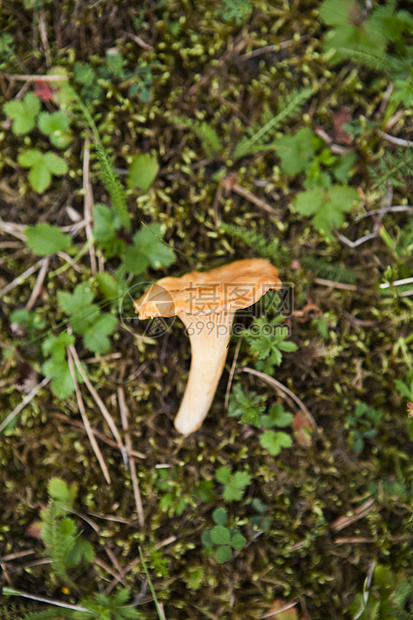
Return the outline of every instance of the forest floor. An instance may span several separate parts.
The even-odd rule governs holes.
[[[348,0],[212,0],[207,3],[184,0],[100,1],[4,0],[0,6],[0,250],[1,327],[0,508],[1,619],[164,619],[297,620],[413,618],[413,447],[410,415],[413,409],[413,175],[413,50],[411,2],[359,3]],[[173,422],[185,389],[191,353],[181,320],[138,321],[132,305],[152,281],[250,258],[264,258],[277,267],[284,288],[238,316],[223,373],[210,411],[201,429],[188,436],[178,435]]]

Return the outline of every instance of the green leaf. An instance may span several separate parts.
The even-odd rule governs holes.
[[[252,424],[256,426],[260,426],[260,416],[265,410],[265,404],[263,404],[263,397],[254,392],[244,392],[242,388],[241,384],[235,384],[230,397],[229,406],[229,411],[228,415],[231,417],[240,417],[240,423],[247,424]]]
[[[36,254],[40,256],[47,256],[62,251],[68,251],[72,246],[72,238],[68,235],[61,232],[57,226],[54,226],[47,223],[40,223],[33,226],[28,226],[25,228],[26,242],[27,246]]]
[[[216,480],[222,484],[226,484],[230,481],[231,477],[231,471],[229,467],[230,466],[224,465],[217,469],[215,473]]]
[[[284,173],[290,176],[294,176],[303,171],[314,155],[315,149],[314,150],[313,139],[314,135],[310,128],[304,127],[296,132],[294,136],[284,136],[278,139],[274,143],[274,148],[281,159],[281,168]]]
[[[289,425],[293,422],[294,417],[292,414],[285,411],[281,403],[274,403],[269,410],[269,414],[261,417],[261,422],[264,427],[269,428],[274,426],[278,427],[283,428]]]
[[[108,314],[103,314],[97,318],[97,320],[93,322],[83,336],[85,346],[95,353],[102,354],[106,352],[110,349],[111,343],[108,336],[113,334],[118,324],[118,320],[115,316]]]
[[[232,550],[230,546],[226,545],[222,546],[221,546],[216,550],[215,555],[215,557],[218,563],[222,564],[226,562],[231,560],[232,556]]]
[[[212,514],[212,518],[214,522],[218,525],[224,526],[226,522],[227,518],[227,513],[225,509],[221,508],[216,508]]]
[[[27,133],[33,129],[35,125],[35,119],[40,109],[40,100],[33,93],[29,92],[24,97],[22,101],[15,100],[5,103],[3,107],[5,114],[13,120],[12,130],[15,135],[22,135]]]
[[[232,474],[228,466],[221,466],[216,472],[216,480],[224,485],[223,496],[226,501],[239,501],[241,500],[246,487],[251,483],[251,476],[245,471],[240,471]]]
[[[73,335],[66,332],[62,332],[59,336],[50,336],[43,341],[42,346],[42,350],[44,355],[50,355],[55,361],[59,362],[65,360],[66,356],[66,348],[71,345],[74,344],[75,340]]]
[[[176,257],[174,251],[162,241],[161,230],[161,224],[154,223],[150,225],[143,227],[139,232],[135,234],[133,239],[134,245],[126,250],[124,257],[124,265],[126,270],[131,273],[136,275],[142,273],[149,265],[155,269],[168,266],[174,262]]]
[[[127,185],[130,189],[137,188],[141,193],[145,193],[149,190],[159,171],[159,166],[155,157],[154,157],[149,154],[138,154],[133,160],[129,168],[129,173],[127,179]]]
[[[243,549],[247,541],[245,537],[239,532],[236,532],[231,538],[231,539],[230,543],[231,547],[239,551]]]
[[[218,525],[211,529],[210,535],[212,542],[217,545],[225,545],[229,544],[230,538],[230,534],[229,529],[221,525]]]
[[[77,495],[78,487],[76,483],[73,483],[69,486],[65,481],[57,477],[53,477],[55,478],[50,479],[47,487],[49,496],[53,499],[59,502],[63,505],[70,508],[73,507],[74,501]]]
[[[118,214],[115,209],[106,206],[102,204],[95,204],[93,211],[94,226],[93,231],[94,236],[97,241],[106,241],[115,236],[116,232],[122,225]]]
[[[120,284],[116,278],[110,274],[106,272],[102,272],[97,274],[95,279],[98,286],[100,292],[106,299],[113,300],[117,298],[119,292]]]
[[[63,159],[53,152],[47,152],[43,157],[44,164],[50,172],[52,174],[57,176],[61,176],[67,173],[68,168],[66,163]]]
[[[30,149],[18,155],[18,163],[24,167],[30,168],[29,176],[29,180],[34,190],[40,194],[51,184],[52,175],[60,176],[66,173],[68,169],[66,162],[53,152],[43,153],[37,149]]]
[[[57,398],[64,399],[72,394],[75,388],[73,380],[71,376],[68,364],[66,360],[58,361],[54,359],[50,359],[45,362],[42,367],[42,371],[44,375],[51,378],[52,389]]]
[[[68,115],[60,110],[53,113],[43,112],[38,116],[38,126],[41,132],[48,136],[51,143],[58,148],[66,148],[72,139],[71,135],[68,131],[70,121]]]
[[[89,282],[83,282],[85,283],[78,284],[72,293],[64,291],[58,291],[57,297],[59,306],[67,315],[73,315],[78,313],[85,309],[85,307],[90,305],[94,297],[94,293],[91,288]]]
[[[298,194],[294,204],[296,211],[302,215],[311,216],[314,227],[320,232],[324,232],[327,238],[332,238],[332,228],[337,228],[344,223],[344,213],[349,212],[360,199],[358,193],[353,187],[338,185],[332,185],[327,189],[317,187]]]
[[[41,132],[49,136],[50,134],[58,132],[62,132],[66,131],[69,127],[69,123],[70,123],[68,115],[62,111],[57,111],[53,113],[46,112],[42,112],[39,116],[38,121],[38,126]]]
[[[25,168],[29,168],[39,163],[43,159],[43,154],[40,150],[36,149],[29,149],[25,151],[18,156],[18,163]]]
[[[272,430],[267,430],[261,434],[259,438],[260,444],[263,448],[267,450],[272,456],[277,456],[281,452],[282,448],[286,448],[290,447],[293,443],[292,438],[286,433],[282,431],[277,432]]]

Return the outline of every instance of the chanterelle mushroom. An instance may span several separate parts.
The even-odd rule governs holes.
[[[183,322],[190,338],[192,353],[191,365],[185,393],[175,421],[175,428],[182,434],[189,434],[199,429],[210,408],[226,359],[227,347],[236,310],[248,307],[256,302],[270,289],[279,289],[282,283],[278,278],[278,270],[265,259],[247,259],[237,261],[207,272],[190,272],[179,278],[167,277],[161,279],[147,290],[134,304],[135,310],[141,319],[178,316]]]

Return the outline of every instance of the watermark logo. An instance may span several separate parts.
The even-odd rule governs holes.
[[[179,308],[185,303],[186,314],[193,315],[193,321],[185,329],[189,336],[205,330],[222,336],[225,329],[230,330],[233,335],[238,336],[246,329],[245,323],[250,319],[269,315],[274,316],[281,314],[287,318],[293,314],[293,283],[284,283],[279,290],[259,291],[254,283],[243,283],[241,287],[238,283],[209,283],[201,285],[193,285],[180,292]],[[135,335],[160,338],[171,330],[176,319],[174,296],[161,285],[150,282],[141,282],[128,289],[120,301],[119,309],[120,321],[124,329]],[[141,322],[135,311],[134,304],[144,293],[153,313],[153,318]],[[231,315],[236,313],[234,321],[222,321],[218,324],[210,319],[211,315],[218,314],[223,310],[228,313],[224,308],[231,308]],[[271,325],[270,321],[258,328],[270,330],[272,334],[280,325]],[[258,329],[257,325],[253,324],[247,330]],[[256,297],[261,297],[257,302],[251,303]]]

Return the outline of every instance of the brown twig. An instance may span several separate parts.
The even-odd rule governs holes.
[[[274,209],[267,203],[256,196],[250,191],[246,189],[237,183],[233,183],[231,187],[232,191],[245,198],[249,201],[265,211],[272,214],[272,215],[276,214],[276,210]]]
[[[401,146],[409,147],[413,147],[413,141],[398,138],[382,131],[378,129],[376,131],[377,134],[389,142],[396,145]]]
[[[6,78],[12,80],[29,82],[34,81],[54,82],[55,81],[67,81],[69,80],[68,76],[62,75],[46,75],[24,74],[10,74],[4,73],[0,75],[2,75]]]
[[[355,285],[337,282],[326,279],[320,278],[315,278],[314,281],[315,283],[323,286],[327,286],[333,288],[352,291],[357,291],[358,287]]]
[[[18,276],[10,283],[4,287],[0,291],[0,298],[2,297],[21,284],[34,273],[43,266],[47,259],[46,258],[42,258],[24,272]]]
[[[123,34],[134,41],[135,43],[144,49],[148,51],[153,51],[154,48],[149,44],[144,41],[138,36],[136,34],[125,31],[123,31]]]
[[[336,532],[340,531],[349,525],[355,522],[364,517],[373,509],[375,502],[374,498],[368,498],[364,503],[354,510],[354,514],[350,516],[346,516],[340,517],[333,522],[330,526],[333,531]]]
[[[122,387],[118,387],[117,391],[119,407],[124,435],[125,443],[129,458],[130,472],[135,501],[139,524],[142,529],[144,527],[145,523],[142,501],[139,488],[135,460],[131,457],[132,449],[132,445],[129,432],[128,417],[129,412],[126,405],[124,391]]]
[[[29,311],[32,309],[42,288],[44,280],[46,276],[50,261],[50,257],[47,257],[42,265],[40,270],[30,297],[26,305],[26,309]]]
[[[110,486],[111,480],[108,469],[94,435],[89,421],[87,417],[81,393],[76,376],[71,348],[69,346],[68,351],[68,364],[70,373],[75,386],[75,390],[79,411],[81,415],[84,427],[93,450],[96,456],[106,481]]]

